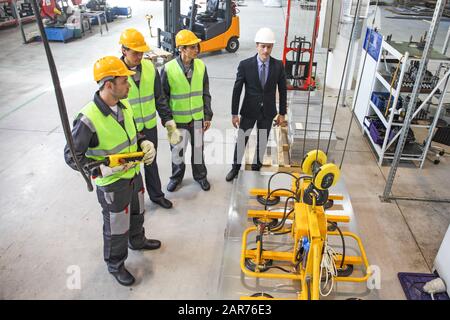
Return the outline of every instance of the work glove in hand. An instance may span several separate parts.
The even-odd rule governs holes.
[[[156,155],[156,151],[154,147],[153,143],[147,140],[143,140],[140,144],[140,146],[143,153],[144,151],[144,156],[142,159],[145,165],[149,165],[153,162]]]
[[[167,130],[168,134],[168,138],[169,142],[171,145],[175,145],[179,143],[181,140],[181,135],[179,130],[177,129],[176,124],[174,121],[175,120],[171,120],[166,122],[165,126]]]
[[[125,163],[125,164],[113,167],[111,167],[103,165],[103,164],[99,166],[102,176],[102,177],[106,177],[118,172],[126,171],[136,166],[136,165],[137,164],[129,162],[131,163]]]

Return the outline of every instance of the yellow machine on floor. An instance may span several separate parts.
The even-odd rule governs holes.
[[[331,283],[331,288],[326,295],[330,293],[335,281],[356,282],[366,282],[370,276],[369,265],[362,243],[359,237],[351,232],[341,231],[337,224],[350,222],[349,216],[328,215],[324,210],[333,206],[335,201],[343,200],[343,196],[335,195],[329,195],[328,189],[336,184],[339,179],[340,171],[335,164],[327,163],[327,156],[321,150],[313,150],[307,154],[302,163],[303,174],[288,174],[292,176],[292,185],[290,189],[270,189],[271,180],[277,173],[270,178],[268,189],[251,189],[250,194],[257,197],[258,201],[265,206],[264,210],[248,210],[248,217],[252,218],[256,226],[247,228],[243,233],[240,265],[243,273],[250,277],[274,279],[287,279],[300,281],[299,299],[305,300],[309,299],[318,300],[322,291],[323,279],[327,283]],[[274,251],[264,247],[265,240],[269,236],[289,234],[292,250],[286,251]],[[350,237],[356,240],[361,256],[351,256],[345,255],[345,237]],[[330,245],[329,237],[341,236],[343,244],[343,252],[338,254]],[[286,198],[284,212],[269,211],[267,207],[277,204],[282,196]],[[354,265],[362,265],[364,269],[363,276],[357,277],[351,276]],[[256,233],[256,248],[248,249],[248,243],[249,235]],[[273,297],[262,293],[258,293],[250,297],[241,297],[245,299],[264,299]],[[288,210],[289,201],[294,205]]]

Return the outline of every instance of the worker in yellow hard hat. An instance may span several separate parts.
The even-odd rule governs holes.
[[[169,142],[176,145],[180,139],[180,134],[174,121],[166,99],[162,93],[160,78],[158,71],[150,60],[143,59],[143,54],[151,49],[146,43],[143,35],[136,29],[130,28],[122,32],[119,43],[122,45],[122,59],[130,70],[135,71],[134,75],[128,77],[128,81],[130,85],[130,91],[128,96],[128,100],[133,110],[138,131],[144,134],[148,140],[152,142],[157,150],[158,144],[158,138],[156,113],[158,113],[162,123],[167,129]],[[155,160],[150,166],[144,166],[146,188],[151,201],[167,209],[171,208],[173,205],[171,201],[167,199],[162,191],[160,178],[157,163]]]
[[[206,191],[210,189],[210,185],[207,179],[207,170],[204,162],[203,141],[204,132],[210,128],[213,114],[211,107],[211,96],[209,90],[209,81],[205,64],[198,57],[200,40],[191,30],[182,30],[177,33],[175,40],[179,53],[178,57],[165,64],[161,72],[162,89],[169,100],[169,105],[172,111],[173,117],[182,135],[182,143],[175,145],[171,145],[172,155],[172,175],[167,187],[167,191],[174,192],[184,177],[185,169],[184,156],[188,141],[190,141],[192,152],[191,160],[193,177],[200,185],[202,189]]]
[[[140,151],[144,152],[143,162],[148,166],[153,162],[156,152],[153,144],[137,131],[132,109],[126,99],[129,91],[128,76],[134,75],[119,58],[112,56],[107,56],[98,60],[94,65],[94,80],[99,84],[99,89],[95,94],[93,100],[84,106],[74,120],[72,133],[75,149],[75,155],[83,168],[93,162],[106,160],[109,155]],[[128,252],[128,247],[134,250],[147,250],[158,249],[161,244],[159,240],[147,239],[144,232],[143,182],[140,172],[140,166],[135,163],[127,163],[113,167],[103,164],[89,172],[95,179],[98,200],[102,208],[103,218],[104,259],[110,272],[121,285],[131,285],[135,280],[132,274],[128,272],[124,265]],[[67,145],[64,152],[66,162],[71,168],[76,169],[75,161]]]

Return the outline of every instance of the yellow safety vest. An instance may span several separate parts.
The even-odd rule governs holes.
[[[138,131],[142,131],[144,127],[148,129],[154,128],[157,124],[156,117],[156,110],[154,92],[155,70],[153,63],[150,61],[143,59],[141,63],[142,68],[139,89],[131,76],[128,77],[128,81],[130,85],[130,88],[128,96],[128,101],[132,108],[136,124]]]
[[[126,101],[122,101],[126,108],[122,109],[124,117],[125,130],[111,114],[106,117],[100,110],[94,102],[89,103],[79,112],[87,117],[90,122],[93,126],[97,135],[99,144],[94,148],[89,147],[85,155],[94,160],[104,160],[109,155],[123,153],[136,152],[138,148],[137,143],[137,134],[133,118],[133,113],[130,105]],[[99,177],[95,179],[96,185],[103,186],[111,184],[121,179],[130,179],[140,172],[140,166],[135,167],[123,172],[118,172],[106,177]]]
[[[172,111],[174,120],[177,123],[188,123],[194,120],[202,120],[204,116],[203,87],[203,82],[205,71],[205,64],[199,59],[194,59],[194,69],[191,83],[189,83],[177,60],[174,59],[167,63],[165,67],[170,88],[170,107]]]

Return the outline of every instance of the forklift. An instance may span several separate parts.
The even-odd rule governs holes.
[[[187,29],[192,31],[202,40],[200,44],[200,53],[216,51],[224,49],[231,53],[237,52],[239,45],[239,37],[240,35],[238,11],[236,4],[233,0],[207,0],[205,12],[197,12],[201,5],[196,4],[196,0],[192,0],[192,4],[189,9],[189,12],[185,15],[180,14],[180,0],[164,0],[164,30],[158,29],[158,47],[176,55],[175,35],[182,29]]]

